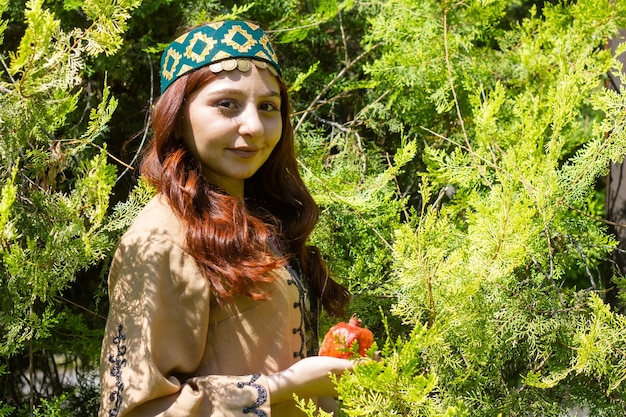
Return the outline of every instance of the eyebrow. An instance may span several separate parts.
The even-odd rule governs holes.
[[[207,93],[211,95],[218,94],[227,94],[225,95],[234,94],[240,95],[242,94],[246,94],[245,90],[233,88],[225,88],[219,89]],[[263,97],[275,97],[282,98],[279,91],[272,90],[268,90],[258,96]]]

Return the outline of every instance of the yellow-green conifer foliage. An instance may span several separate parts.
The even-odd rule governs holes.
[[[598,182],[606,175],[610,162],[622,162],[626,151],[626,95],[606,87],[608,72],[624,81],[623,69],[604,45],[626,25],[626,2],[584,0],[532,7],[523,20],[509,20],[512,4],[502,1],[428,1],[392,0],[381,3],[366,42],[383,44],[379,58],[369,64],[366,71],[377,83],[376,89],[391,91],[371,114],[378,129],[401,127],[410,140],[423,144],[424,171],[409,173],[420,178],[421,204],[411,209],[407,221],[393,226],[393,290],[397,300],[391,313],[415,330],[408,337],[387,340],[382,361],[366,364],[339,382],[348,416],[385,415],[426,416],[562,416],[581,406],[596,417],[626,414],[626,319],[616,305],[610,306],[604,301],[607,281],[600,272],[616,244],[596,208]]]
[[[94,408],[86,401],[73,407],[67,404],[74,396],[68,391],[57,400],[49,399],[40,404],[40,395],[62,394],[45,376],[64,371],[67,362],[90,370],[97,367],[97,350],[100,329],[86,324],[84,312],[67,298],[66,292],[79,273],[107,258],[116,242],[116,229],[124,225],[110,225],[107,215],[111,191],[116,179],[115,167],[109,163],[102,136],[118,103],[105,84],[101,97],[93,98],[87,108],[78,108],[87,61],[101,54],[113,54],[119,49],[130,13],[141,2],[137,0],[91,0],[65,3],[66,8],[79,9],[87,25],[64,30],[59,19],[45,7],[43,0],[29,0],[24,11],[24,33],[17,49],[0,58],[0,292],[0,374],[4,373],[0,415],[73,415]],[[15,409],[7,404],[30,404],[29,409]],[[77,385],[85,384],[80,370],[76,368]],[[9,1],[0,1],[0,15],[7,9]],[[0,22],[0,37],[4,32],[8,22]],[[84,112],[83,121],[70,125],[81,118],[75,112]]]
[[[82,288],[75,278],[92,265],[105,265],[116,238],[151,191],[144,188],[106,216],[115,176],[105,147],[113,109],[130,104],[116,101],[105,85],[97,96],[83,90],[86,71],[108,71],[110,81],[127,87],[126,96],[147,97],[147,92],[133,90],[158,60],[159,43],[169,42],[178,22],[194,24],[224,14],[261,22],[275,38],[293,99],[293,117],[302,172],[323,212],[312,241],[325,252],[334,275],[353,291],[353,309],[376,334],[380,360],[363,363],[339,381],[339,397],[347,416],[564,416],[580,406],[594,416],[625,416],[626,336],[623,300],[606,303],[607,285],[625,286],[626,278],[612,275],[607,260],[616,243],[602,220],[602,179],[611,161],[621,162],[626,151],[624,93],[607,89],[608,73],[621,78],[622,70],[605,44],[626,24],[626,3],[622,0],[587,0],[556,2],[486,0],[450,1],[381,0],[149,1],[135,11],[137,34],[127,45],[134,54],[118,61],[94,59],[118,51],[128,17],[139,1],[28,1],[25,36],[15,54],[0,57],[0,176],[0,369],[36,370],[46,349],[75,356],[94,370],[103,319],[69,304],[66,292]],[[0,415],[93,415],[94,404],[75,399],[96,399],[93,381],[86,381],[77,395],[65,393],[35,403],[34,412],[0,405]],[[45,10],[44,3],[85,17],[75,28]],[[135,65],[141,50],[150,52],[151,66]],[[302,408],[314,416],[316,405],[302,400]],[[0,0],[2,11],[18,1]],[[103,296],[97,285],[86,290]],[[7,25],[0,21],[0,37]]]

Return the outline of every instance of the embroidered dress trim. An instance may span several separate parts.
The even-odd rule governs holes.
[[[237,387],[242,389],[246,386],[251,386],[257,390],[257,398],[255,402],[250,406],[246,406],[241,410],[245,414],[255,414],[260,417],[267,417],[267,414],[263,410],[259,410],[258,407],[259,407],[266,402],[268,397],[266,389],[261,385],[254,382],[260,378],[260,374],[253,374],[249,382],[238,382]]]
[[[303,306],[308,293],[298,278],[296,273],[291,266],[286,266],[287,269],[292,277],[287,280],[288,285],[295,285],[298,290],[299,296],[299,301],[293,304],[293,308],[296,308],[300,310],[300,321],[298,327],[292,329],[292,333],[300,335],[300,347],[299,351],[293,351],[293,357],[302,359],[305,357],[304,353],[306,345],[307,339],[304,329],[305,322],[304,317],[304,311]]]
[[[317,342],[318,336],[317,327],[318,307],[314,299],[311,299],[307,283],[303,281],[304,276],[298,260],[295,257],[286,268],[292,277],[286,282],[290,285],[295,285],[299,293],[299,301],[292,306],[299,309],[301,317],[299,327],[292,329],[293,334],[299,334],[301,341],[300,351],[293,353],[294,358],[302,358],[316,354],[318,349]]]
[[[289,264],[285,266],[291,277],[286,281],[288,285],[295,285],[298,291],[298,301],[293,304],[293,309],[299,309],[300,315],[300,320],[298,327],[292,328],[292,333],[300,336],[300,346],[299,350],[293,352],[293,357],[302,359],[308,356],[316,355],[318,350],[318,334],[319,302],[320,301],[310,295],[308,279],[304,274],[298,258],[294,256],[290,259]],[[273,251],[277,254],[283,254],[281,242],[276,238],[270,239],[270,245]]]
[[[118,335],[114,337],[112,343],[117,346],[117,354],[110,354],[108,359],[112,366],[110,371],[110,375],[115,378],[116,384],[115,382],[116,389],[109,394],[109,400],[115,404],[109,411],[109,416],[114,417],[118,416],[122,401],[122,395],[125,387],[122,381],[122,367],[126,365],[126,359],[124,359],[126,352],[126,346],[124,343],[126,337],[123,332],[123,326],[121,323],[118,327]]]

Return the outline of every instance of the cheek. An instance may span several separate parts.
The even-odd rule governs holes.
[[[183,122],[180,126],[177,133],[179,137],[188,150],[195,152],[196,146],[194,140],[194,135],[192,127],[187,118]]]
[[[193,130],[191,125],[190,118],[189,106],[187,104],[183,110],[180,121],[176,130],[175,135],[183,141],[188,147],[189,141],[193,136]]]
[[[179,126],[179,136],[187,148],[196,156],[198,156],[198,148],[202,147],[202,143],[207,135],[206,123],[201,122],[206,118],[193,107],[189,105],[187,105],[183,113],[183,118]]]
[[[282,136],[282,129],[283,125],[282,123],[282,119],[278,119],[278,120],[272,127],[272,137],[274,146],[277,144]]]

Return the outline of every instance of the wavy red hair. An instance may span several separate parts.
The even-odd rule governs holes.
[[[273,280],[272,271],[283,266],[291,259],[297,259],[309,284],[310,289],[328,312],[340,316],[350,297],[346,288],[332,280],[318,249],[305,243],[318,220],[318,208],[302,180],[298,169],[294,146],[294,137],[289,115],[290,109],[287,88],[279,77],[281,99],[282,133],[280,140],[264,165],[250,178],[245,181],[245,203],[225,193],[217,187],[207,182],[201,171],[200,163],[185,146],[182,139],[183,110],[185,99],[216,77],[206,66],[179,78],[170,85],[156,103],[152,117],[153,137],[142,162],[141,172],[165,197],[186,227],[186,243],[219,300],[228,301],[237,293],[256,299],[264,298],[263,283]],[[280,240],[284,258],[274,254],[271,241]]]

